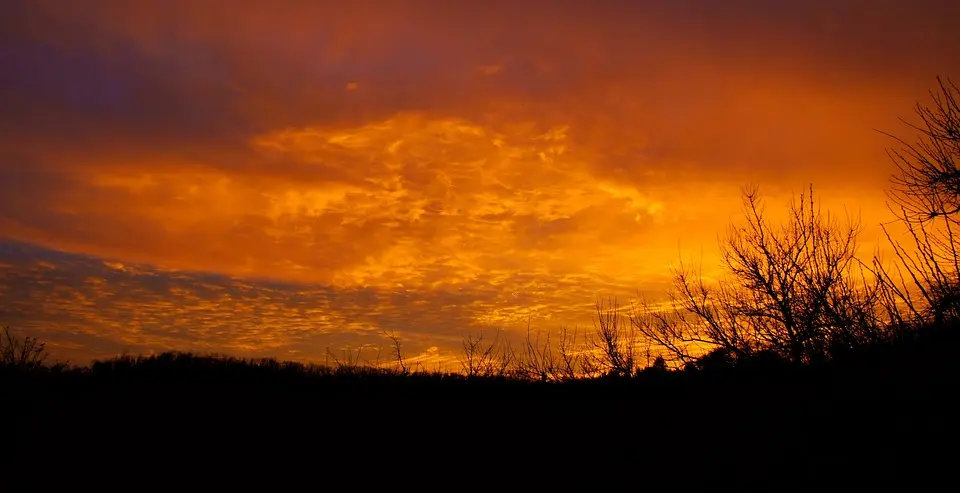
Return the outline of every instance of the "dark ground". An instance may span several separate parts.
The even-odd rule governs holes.
[[[654,378],[545,386],[505,382],[361,380],[347,383],[254,381],[225,383],[182,375],[174,379],[100,378],[7,378],[4,391],[5,429],[3,491],[84,490],[80,485],[148,491],[170,480],[186,489],[252,489],[259,477],[272,490],[293,488],[371,490],[380,488],[465,490],[533,488],[540,490],[681,489],[758,487],[765,490],[837,489],[906,484],[912,489],[956,471],[956,373],[947,361],[936,368],[924,367],[911,371],[881,367],[834,371],[797,370],[672,374]]]

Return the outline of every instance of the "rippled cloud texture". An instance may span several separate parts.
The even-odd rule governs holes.
[[[120,353],[179,349],[317,360],[330,348],[383,344],[382,331],[396,331],[425,362],[453,356],[464,332],[587,324],[595,298],[661,292],[680,253],[714,262],[717,236],[738,212],[738,186],[759,182],[774,208],[812,181],[826,205],[861,213],[870,243],[878,221],[886,219],[882,188],[891,169],[883,149],[891,143],[873,129],[895,130],[940,75],[957,75],[960,7],[955,2],[855,1],[486,2],[114,1],[67,2],[13,0],[0,5],[0,320],[43,335],[59,353],[79,362]]]

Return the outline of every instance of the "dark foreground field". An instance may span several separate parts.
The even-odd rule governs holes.
[[[268,490],[303,488],[315,490],[552,490],[739,489],[750,485],[776,491],[903,485],[915,491],[956,472],[957,366],[945,341],[922,352],[884,356],[844,366],[747,368],[647,373],[639,377],[550,384],[434,376],[297,375],[277,369],[237,371],[181,362],[142,371],[114,368],[59,374],[3,376],[3,491],[87,491],[86,487],[140,490],[166,489],[168,482],[183,490],[258,489],[263,479]]]

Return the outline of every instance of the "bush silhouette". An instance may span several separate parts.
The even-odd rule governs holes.
[[[0,331],[0,368],[12,371],[27,371],[41,369],[48,356],[45,343],[40,341],[36,337],[25,336],[21,338],[14,335],[9,326],[1,326]]]

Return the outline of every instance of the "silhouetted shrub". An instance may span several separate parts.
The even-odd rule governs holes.
[[[40,342],[37,338],[28,336],[17,337],[8,326],[1,326],[0,331],[0,367],[9,371],[32,371],[42,368],[48,356],[44,342]]]
[[[733,367],[735,363],[735,358],[732,352],[725,348],[716,348],[699,358],[696,362],[696,368],[707,371],[721,371],[729,369]]]

